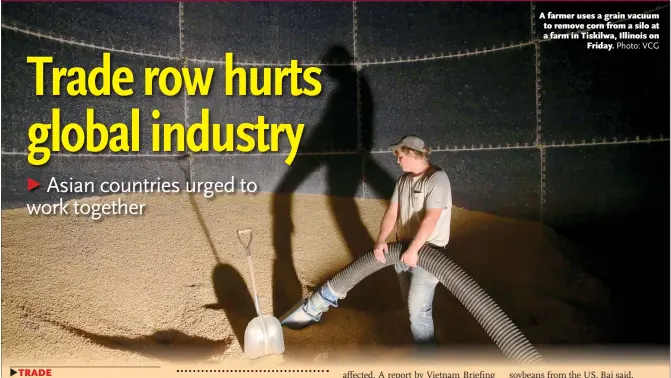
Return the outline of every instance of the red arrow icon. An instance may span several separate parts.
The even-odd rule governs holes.
[[[28,178],[27,181],[28,181],[27,186],[27,190],[30,191],[40,186],[40,183],[30,178]]]

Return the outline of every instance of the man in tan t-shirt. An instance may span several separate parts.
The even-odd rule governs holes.
[[[398,163],[404,172],[397,180],[390,204],[382,220],[380,230],[374,250],[375,257],[383,264],[386,260],[384,255],[388,250],[386,239],[395,227],[397,240],[408,243],[408,248],[403,252],[400,263],[394,265],[399,276],[403,293],[407,297],[411,328],[415,342],[420,345],[435,344],[432,305],[436,286],[439,282],[437,278],[417,265],[419,250],[425,243],[442,249],[449,242],[452,201],[450,180],[444,170],[429,162],[428,157],[430,150],[421,139],[415,136],[407,136],[390,148],[397,157]],[[408,289],[405,279],[408,273],[411,277]]]

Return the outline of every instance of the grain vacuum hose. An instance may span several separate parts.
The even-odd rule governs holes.
[[[417,265],[434,275],[462,304],[483,328],[507,358],[521,364],[544,364],[543,358],[536,349],[526,338],[502,310],[478,284],[440,250],[426,245],[419,250]],[[385,264],[377,261],[372,250],[351,263],[328,281],[308,297],[301,301],[281,319],[282,325],[292,329],[300,329],[319,321],[323,313],[331,307],[337,307],[337,300],[344,298],[351,289],[365,278],[383,268],[400,262],[400,256],[407,246],[399,242],[388,243],[388,251]]]

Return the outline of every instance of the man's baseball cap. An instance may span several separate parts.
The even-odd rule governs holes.
[[[409,135],[404,137],[398,142],[394,144],[389,147],[390,151],[395,151],[401,147],[405,147],[422,152],[429,152],[430,150],[423,140],[417,136]]]

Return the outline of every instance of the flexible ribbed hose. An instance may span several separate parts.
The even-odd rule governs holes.
[[[464,271],[441,251],[427,245],[420,249],[417,265],[435,276],[465,307],[483,328],[507,358],[522,364],[535,364],[544,363],[543,358],[517,327],[483,289]],[[388,251],[385,264],[378,262],[371,251],[354,261],[328,281],[330,287],[335,294],[342,297],[362,280],[371,274],[385,267],[400,262],[400,257],[405,248],[401,242],[388,243]]]

